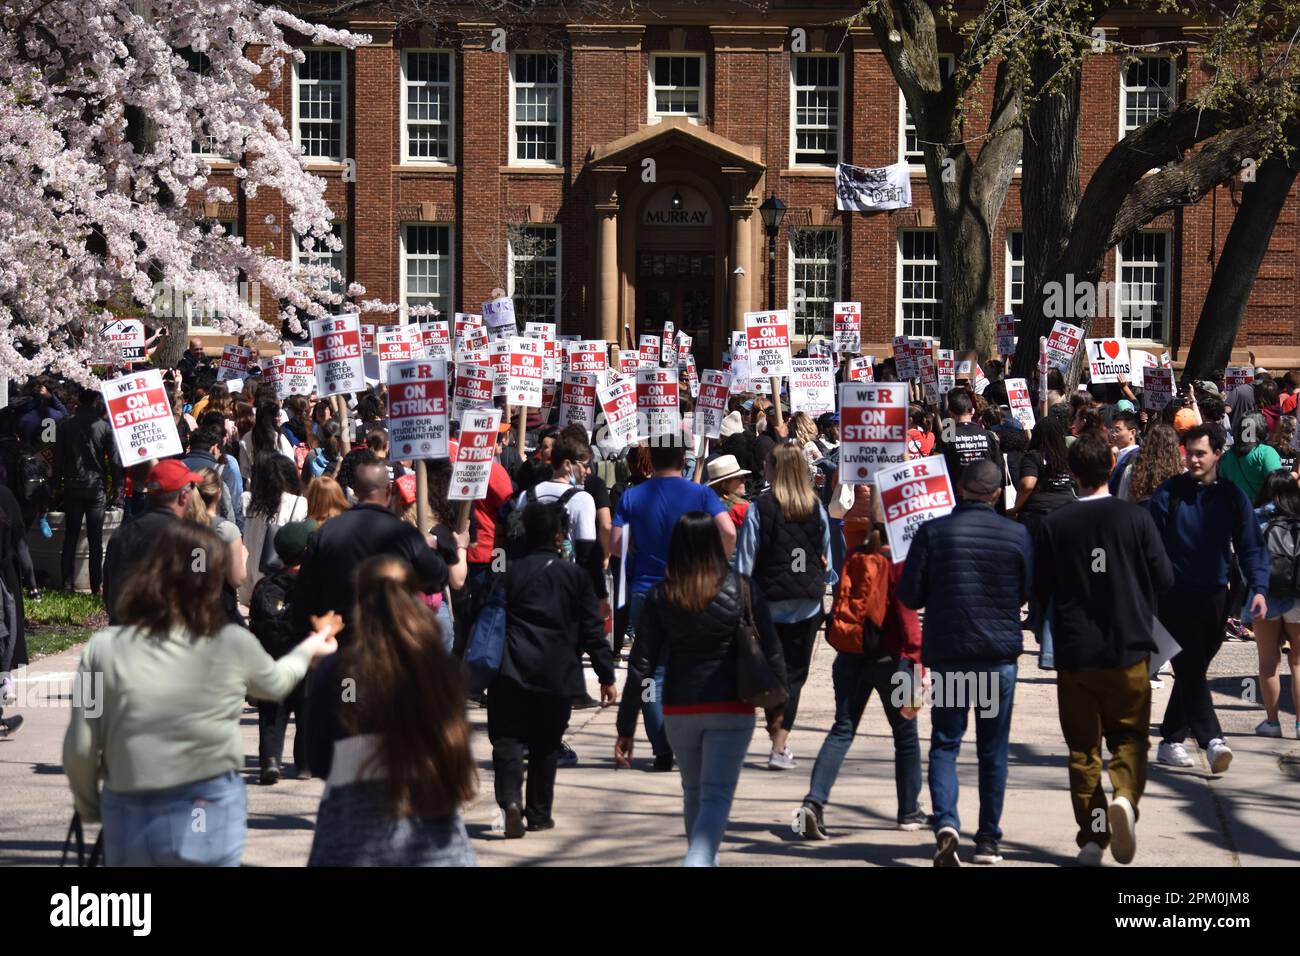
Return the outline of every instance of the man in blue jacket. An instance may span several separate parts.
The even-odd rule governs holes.
[[[1173,659],[1175,682],[1161,727],[1162,742],[1156,755],[1159,763],[1183,767],[1195,765],[1183,744],[1189,728],[1206,755],[1212,773],[1224,773],[1233,759],[1213,706],[1207,672],[1224,639],[1224,626],[1231,609],[1227,607],[1231,558],[1234,552],[1247,585],[1251,617],[1265,617],[1269,570],[1268,555],[1248,498],[1235,483],[1219,479],[1218,465],[1225,449],[1225,432],[1219,424],[1209,423],[1188,429],[1183,439],[1187,471],[1162,483],[1147,503],[1174,569],[1175,585],[1159,597],[1157,617],[1182,649]]]
[[[1007,776],[1009,733],[1018,657],[1023,649],[1019,611],[1031,592],[1033,561],[1031,538],[1024,526],[995,514],[994,505],[1003,491],[1001,467],[988,460],[977,460],[965,466],[957,487],[961,501],[950,515],[922,524],[910,547],[899,587],[899,598],[908,608],[926,609],[922,637],[922,663],[931,670],[933,699],[929,779],[937,844],[935,866],[959,866],[959,836],[957,760],[971,707],[976,708],[976,742],[979,767],[980,813],[973,862],[987,864],[999,863],[1000,822]]]

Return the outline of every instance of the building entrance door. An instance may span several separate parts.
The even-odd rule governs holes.
[[[715,296],[714,255],[710,252],[643,252],[638,255],[637,284],[636,333],[661,335],[665,322],[673,322],[674,328],[693,338],[692,350],[698,361],[708,362],[713,353],[713,334],[715,314]]]

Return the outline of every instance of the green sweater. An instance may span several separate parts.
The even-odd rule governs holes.
[[[1282,467],[1280,456],[1274,448],[1266,444],[1259,444],[1244,455],[1237,455],[1231,447],[1226,449],[1220,460],[1218,472],[1219,477],[1231,481],[1241,489],[1253,506],[1256,497],[1265,479],[1270,472]]]
[[[243,768],[244,756],[239,723],[246,695],[276,701],[287,696],[307,672],[311,657],[301,645],[279,660],[272,659],[248,630],[229,624],[212,637],[193,637],[178,631],[164,637],[147,636],[131,627],[109,627],[94,634],[85,648],[79,667],[80,688],[74,688],[73,715],[64,740],[63,761],[78,811],[86,822],[99,821],[99,782],[116,794],[143,793],[181,786]]]

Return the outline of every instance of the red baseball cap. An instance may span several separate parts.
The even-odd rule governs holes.
[[[201,481],[202,477],[191,470],[179,459],[166,459],[155,465],[148,475],[145,487],[149,493],[167,493],[179,490],[189,484]]]

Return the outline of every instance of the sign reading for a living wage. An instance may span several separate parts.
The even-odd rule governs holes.
[[[461,363],[456,366],[456,379],[453,398],[453,415],[459,420],[464,411],[493,404],[493,372],[489,364]],[[471,353],[460,353],[464,355]]]
[[[181,454],[182,448],[172,410],[162,379],[162,372],[157,369],[150,369],[103,382],[102,390],[119,457],[125,465]]]
[[[509,340],[509,360],[507,386],[507,400],[511,405],[538,408],[542,406],[543,393],[545,341],[524,336],[512,336]]]
[[[1149,368],[1143,370],[1143,406],[1150,411],[1162,411],[1174,398],[1174,370],[1170,368]]]
[[[835,302],[833,308],[834,351],[840,354],[858,354],[861,349],[861,302]]]
[[[314,356],[309,350],[305,351],[294,350],[285,352],[283,356],[284,392],[286,397],[294,395],[311,395],[317,388]]]
[[[318,393],[321,397],[362,391],[366,388],[359,316],[355,313],[310,321],[310,328],[313,344]]]
[[[726,415],[731,383],[731,374],[727,372],[707,369],[701,374],[699,391],[694,410],[693,426],[696,435],[701,435],[713,439],[719,439],[722,422]]]
[[[570,372],[564,379],[561,389],[560,418],[559,425],[564,427],[574,423],[579,424],[589,432],[595,430],[597,392],[600,382],[600,375],[588,372]]]
[[[955,498],[943,455],[912,460],[878,471],[877,480],[893,563],[903,563],[917,532],[925,522],[949,514],[955,508]]]
[[[614,447],[621,448],[635,441],[637,437],[637,389],[635,380],[629,377],[603,387],[598,390],[598,398],[606,418],[606,424],[610,442]]]
[[[1026,380],[1022,378],[1012,378],[1004,380],[1008,396],[1008,402],[1014,416],[1021,424],[1027,433],[1033,430],[1035,423],[1035,418],[1030,391]]]
[[[1225,391],[1230,391],[1241,384],[1249,385],[1254,383],[1254,369],[1248,366],[1230,366],[1225,369],[1224,377]]]
[[[516,316],[512,300],[506,296],[482,303],[482,313],[491,339],[516,336],[517,332]]]
[[[1080,327],[1057,319],[1047,340],[1047,351],[1049,365],[1064,372],[1069,368],[1084,336],[1084,330]]]
[[[1015,324],[1015,317],[1012,313],[998,316],[996,323],[996,340],[998,353],[1003,356],[1014,356],[1016,343]]]
[[[1108,339],[1086,339],[1087,354],[1091,383],[1096,384],[1117,382],[1120,376],[1132,380],[1131,360],[1127,341],[1123,339],[1110,338]]]
[[[840,387],[841,439],[839,480],[849,484],[871,483],[876,472],[904,461],[906,445],[908,388],[904,383],[877,383],[873,384],[844,383]]]
[[[225,381],[233,379],[242,379],[248,377],[252,361],[252,349],[232,344],[226,344],[223,348],[218,370],[218,381]]]
[[[644,369],[638,369],[636,385],[636,400],[639,438],[655,438],[679,434],[681,422],[680,415],[678,370],[674,368]]]
[[[457,446],[447,498],[454,501],[479,500],[486,497],[495,451],[502,411],[496,408],[469,409],[462,414]]]
[[[823,413],[835,411],[835,379],[834,368],[829,360],[818,358],[794,358],[792,362],[792,370],[789,382],[790,406],[793,413],[801,411],[815,418]]]
[[[400,459],[444,459],[448,457],[449,423],[447,397],[447,362],[440,358],[393,363],[388,368],[388,420],[390,446]]]
[[[145,332],[142,320],[131,318],[112,319],[101,327],[100,337],[107,346],[102,356],[112,364],[141,362],[145,360]]]
[[[765,378],[789,376],[791,371],[790,327],[789,310],[776,310],[767,312],[747,312],[744,316],[750,375]]]

